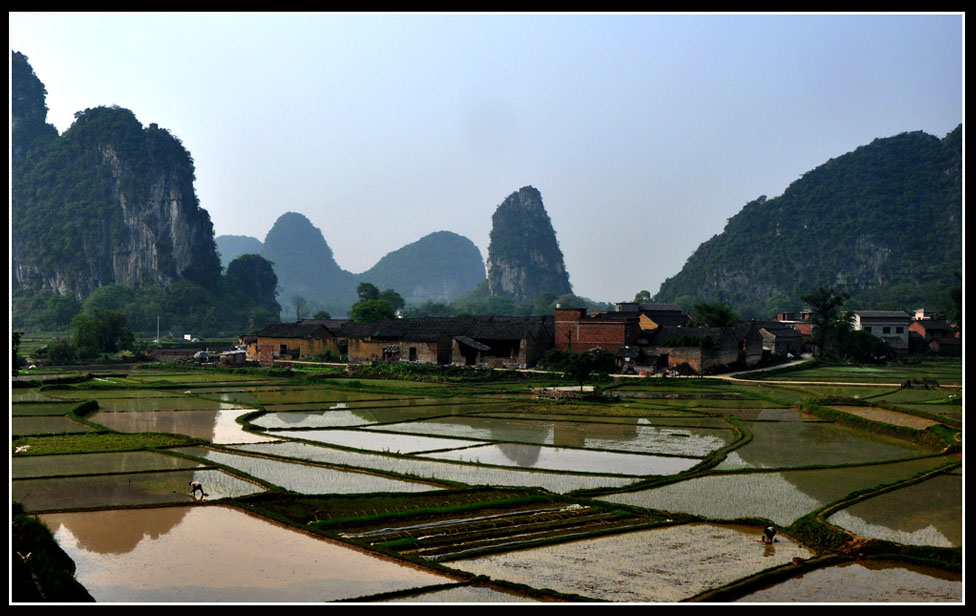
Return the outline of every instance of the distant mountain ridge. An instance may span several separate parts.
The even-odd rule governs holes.
[[[722,233],[699,245],[680,272],[664,282],[654,299],[659,302],[722,301],[730,304],[746,317],[802,308],[801,296],[822,285],[851,293],[850,304],[861,307],[911,309],[917,306],[937,304],[962,267],[962,125],[942,139],[918,131],[876,140],[807,172],[777,198],[758,197],[730,219]]]
[[[263,242],[254,237],[229,235],[217,236],[216,243],[225,265],[242,254],[257,253],[271,261],[279,279],[281,304],[287,304],[296,295],[324,304],[337,313],[343,313],[357,299],[356,286],[361,282],[368,282],[381,289],[394,289],[409,303],[449,301],[472,290],[485,279],[485,266],[477,246],[469,239],[449,231],[435,232],[387,254],[367,271],[357,274],[344,270],[335,262],[332,251],[320,230],[301,213],[289,212],[279,217]]]

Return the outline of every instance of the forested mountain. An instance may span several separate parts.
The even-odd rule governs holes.
[[[941,139],[918,131],[876,140],[807,172],[777,198],[758,197],[729,220],[723,232],[699,246],[679,273],[664,282],[654,300],[659,302],[722,301],[730,304],[743,316],[764,316],[805,307],[799,297],[822,285],[850,293],[849,307],[909,309],[940,304],[962,266],[962,125]]]
[[[13,283],[15,291],[72,294],[81,300],[101,286],[116,283],[132,285],[147,281],[165,285],[182,279],[213,288],[219,283],[220,271],[209,214],[199,206],[193,186],[194,172],[193,160],[177,138],[154,124],[144,128],[131,111],[116,107],[97,107],[77,113],[75,123],[61,135],[46,122],[45,90],[22,54],[13,52],[12,111],[13,170],[11,214]]]
[[[493,214],[487,265],[488,288],[491,295],[510,298],[517,303],[533,300],[543,293],[553,293],[558,296],[572,292],[562,253],[559,247],[551,221],[544,207],[541,193],[532,186],[526,186],[508,196]]]
[[[225,268],[235,259],[240,256],[247,254],[261,254],[263,246],[262,242],[258,239],[253,237],[240,235],[221,235],[215,237],[215,242],[222,266]]]
[[[448,231],[437,231],[386,255],[371,268],[356,277],[361,281],[371,283],[381,289],[392,288],[399,292],[406,302],[416,305],[425,301],[449,301],[472,290],[485,279],[485,267],[479,250],[470,239]]]
[[[263,243],[261,255],[272,262],[282,291],[278,298],[284,307],[297,296],[320,303],[328,310],[340,314],[357,299],[355,275],[343,269],[336,263],[331,249],[320,231],[303,214],[288,212],[279,217],[267,234]]]

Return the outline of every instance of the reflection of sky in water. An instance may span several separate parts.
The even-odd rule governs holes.
[[[533,445],[496,444],[473,448],[425,455],[431,458],[507,466],[515,465],[519,467],[594,473],[606,473],[628,475],[670,475],[689,469],[701,461],[696,459],[573,449],[563,449]]]
[[[469,446],[483,444],[476,441],[409,435],[405,434],[384,433],[348,430],[304,430],[302,431],[285,431],[275,432],[276,436],[297,438],[305,440],[321,442],[340,446],[374,451],[404,454]]]
[[[940,547],[955,547],[952,542],[931,524],[913,531],[898,530],[882,525],[873,524],[859,517],[853,515],[846,510],[842,510],[827,518],[830,523],[850,531],[862,537],[877,538],[908,545],[924,545]]]
[[[107,412],[99,411],[91,415],[90,420],[114,430],[127,433],[146,432],[174,433],[207,440],[219,444],[254,443],[276,440],[270,437],[246,432],[235,420],[240,416],[254,411],[254,409],[234,409],[214,411],[153,411],[131,412]]]
[[[377,558],[222,506],[119,511],[100,518],[105,512],[90,512],[44,516],[59,543],[77,565],[76,577],[99,602],[184,602],[331,601],[451,582],[447,578]],[[126,549],[97,552],[84,547],[105,544],[101,536],[113,537],[120,533],[138,540],[114,543]]]

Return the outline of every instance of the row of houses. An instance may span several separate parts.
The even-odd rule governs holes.
[[[510,368],[523,368],[535,365],[553,345],[553,317],[472,316],[468,317],[434,317],[386,319],[373,323],[357,323],[350,320],[303,320],[296,323],[271,324],[247,341],[247,360],[268,364],[278,360],[308,358],[330,353],[336,356],[347,356],[351,362],[404,361],[422,363]]]
[[[354,362],[405,362],[507,368],[525,368],[537,365],[549,349],[584,351],[600,348],[616,354],[621,371],[636,372],[680,369],[702,374],[733,366],[751,367],[770,354],[799,357],[806,350],[812,326],[808,315],[779,314],[775,320],[755,320],[725,327],[695,327],[677,304],[651,303],[618,303],[615,311],[589,313],[585,308],[556,308],[553,316],[512,317],[504,316],[435,317],[387,319],[372,323],[357,323],[347,319],[307,320],[269,325],[256,335],[246,338],[246,359],[264,364],[328,355],[343,356]],[[959,342],[945,321],[913,319],[904,311],[856,311],[854,327],[884,338],[894,350],[907,350],[909,331],[915,331],[944,350]]]

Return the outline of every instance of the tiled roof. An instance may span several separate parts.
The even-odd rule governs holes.
[[[897,319],[910,319],[910,316],[906,312],[898,310],[857,310],[853,312],[863,319],[864,318],[874,318]]]
[[[326,337],[329,333],[327,329],[321,324],[298,322],[300,323],[279,323],[269,324],[257,334],[260,337],[287,338],[308,338],[317,336],[320,337]]]

